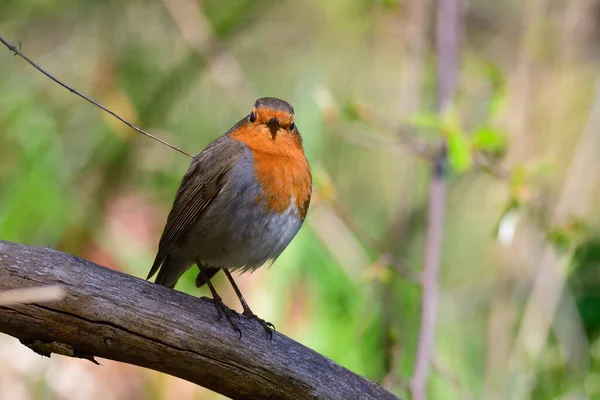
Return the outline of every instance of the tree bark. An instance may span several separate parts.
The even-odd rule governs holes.
[[[47,356],[56,353],[95,361],[96,356],[149,368],[179,377],[235,399],[397,399],[393,395],[374,383],[353,373],[330,360],[275,331],[271,341],[258,323],[241,316],[239,322],[243,335],[241,340],[225,318],[218,320],[215,308],[209,301],[184,294],[95,264],[77,257],[50,249],[29,247],[0,240],[0,291],[41,286],[60,285],[67,294],[62,300],[33,304],[0,305],[0,332],[13,336],[38,353]]]

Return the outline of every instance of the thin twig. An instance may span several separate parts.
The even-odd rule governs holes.
[[[463,400],[470,400],[475,398],[468,388],[466,388],[462,381],[446,366],[442,364],[439,360],[434,360],[432,363],[432,368],[440,377],[444,379],[452,385],[456,390],[459,394]]]
[[[350,133],[347,129],[333,130],[333,133],[348,142],[364,148],[389,152],[394,153],[403,153],[407,150],[414,155],[422,158],[429,162],[433,159],[432,154],[432,145],[424,141],[420,141],[401,136],[395,137],[387,137],[380,135],[368,135],[361,133]]]
[[[474,153],[474,164],[481,169],[488,171],[490,174],[500,181],[508,183],[510,179],[510,172],[507,167],[499,163],[496,163],[490,160],[488,156],[484,153],[478,151]]]
[[[372,236],[356,219],[345,207],[342,203],[337,200],[335,196],[321,196],[321,200],[328,205],[345,224],[359,241],[364,245],[381,254],[380,255],[379,261],[393,268],[394,271],[408,281],[418,285],[421,285],[421,278],[414,268],[411,267],[406,260],[397,257],[389,252],[378,239]]]
[[[362,133],[353,133],[347,129],[343,130],[333,130],[333,133],[350,143],[368,149],[378,150],[393,153],[403,153],[407,150],[412,154],[434,164],[437,153],[436,145],[425,140],[420,140],[416,138],[416,134],[424,128],[409,123],[401,124],[398,126],[393,126],[367,107],[361,105],[359,111],[358,116],[362,122],[375,127],[380,130],[392,134],[392,137],[377,135],[369,135]],[[510,172],[507,167],[498,162],[492,161],[486,153],[481,151],[474,151],[473,155],[474,159],[474,166],[479,169],[486,171],[500,181],[504,182],[508,182],[510,178]]]
[[[415,368],[410,386],[413,400],[426,400],[426,385],[433,352],[435,327],[437,315],[439,266],[441,259],[446,192],[444,178],[443,165],[440,163],[434,167],[434,173],[430,186],[427,233],[425,246],[424,267],[422,275],[423,286],[421,312],[421,323]],[[443,162],[443,157],[439,160]]]
[[[112,111],[78,91],[62,82],[43,69],[33,61],[22,53],[20,49],[20,42],[18,47],[9,43],[0,35],[0,42],[4,44],[7,48],[23,59],[40,72],[61,86],[111,115],[123,123],[137,132],[142,134],[171,148],[183,154],[193,158],[193,155],[184,151],[173,145],[147,132],[132,124]]]
[[[433,358],[433,353],[438,300],[438,279],[443,243],[445,205],[446,199],[445,166],[447,157],[446,152],[446,142],[442,138],[432,171],[432,176],[430,186],[428,216],[424,260],[421,323],[417,349],[415,370],[410,383],[410,389],[413,400],[423,400],[427,398],[426,389],[430,366]],[[447,0],[438,2],[437,29],[437,55],[438,63],[437,70],[438,80],[437,111],[441,115],[451,102],[456,89],[458,72],[459,34],[461,10],[461,0]]]
[[[335,132],[340,136],[359,145],[370,148],[382,148],[398,152],[401,148],[410,150],[412,154],[426,159],[432,162],[435,156],[435,146],[424,141],[416,139],[415,134],[421,129],[409,123],[404,123],[399,126],[395,126],[374,110],[362,104],[354,104],[353,109],[354,117],[361,121],[382,131],[391,133],[393,136],[390,138],[378,136],[354,135],[350,138],[347,133]]]
[[[403,116],[408,116],[420,110],[421,104],[421,89],[425,68],[423,68],[423,64],[429,49],[428,36],[428,17],[433,4],[432,0],[419,0],[406,2],[407,13],[407,17],[404,23],[406,27],[406,32],[404,38],[406,49],[406,55],[403,62],[399,112]]]
[[[420,273],[415,270],[403,259],[399,258],[388,252],[386,252],[381,254],[379,258],[380,262],[391,267],[394,272],[395,272],[404,279],[416,285],[420,286],[422,283],[422,279]]]

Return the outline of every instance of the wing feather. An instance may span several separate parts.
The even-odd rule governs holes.
[[[227,181],[227,176],[233,166],[244,154],[243,145],[227,136],[222,136],[213,142],[192,160],[190,167],[182,179],[180,186],[176,194],[173,206],[167,219],[166,225],[160,240],[157,255],[147,278],[150,279],[157,271],[177,241],[184,236],[189,229],[198,221],[218,196]]]

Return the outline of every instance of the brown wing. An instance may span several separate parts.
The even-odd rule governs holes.
[[[147,279],[149,279],[156,273],[177,240],[181,238],[204,213],[210,205],[217,197],[226,181],[226,177],[231,168],[243,155],[243,149],[239,143],[223,135],[213,142],[194,158],[188,170],[184,176],[175,197],[174,203],[167,219],[166,225],[160,240],[158,252]]]

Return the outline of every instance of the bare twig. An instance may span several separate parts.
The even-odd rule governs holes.
[[[467,400],[475,399],[474,395],[470,391],[456,375],[445,365],[443,365],[439,360],[434,360],[432,363],[432,369],[441,377],[451,384],[460,395],[460,399]]]
[[[417,127],[410,124],[402,124],[398,127],[396,127],[391,124],[384,118],[371,109],[361,106],[360,109],[359,116],[361,120],[377,128],[382,131],[390,132],[394,134],[394,142],[401,146],[410,150],[415,155],[431,160],[435,157],[435,150],[432,144],[419,140],[414,136],[419,130]],[[380,141],[386,139],[381,137]]]
[[[589,44],[593,43],[590,39],[591,33],[595,27],[594,20],[594,12],[597,5],[594,1],[586,0],[571,0],[564,2],[564,8],[563,13],[560,52],[560,57],[563,64],[568,64],[585,55],[590,51]]]
[[[443,167],[441,163],[435,166],[430,187],[427,234],[426,239],[424,265],[422,276],[423,292],[422,290],[421,323],[415,368],[410,385],[413,400],[426,400],[426,385],[433,352],[438,296],[438,274],[441,258],[446,190],[443,173]]]
[[[405,41],[406,51],[406,56],[403,61],[402,76],[399,112],[404,116],[410,115],[415,112],[420,110],[421,102],[421,91],[423,67],[423,61],[429,48],[427,41],[427,32],[429,25],[428,20],[432,3],[434,3],[430,0],[414,0],[407,3],[406,37]]]
[[[432,146],[428,143],[408,138],[402,134],[397,137],[387,137],[380,135],[368,135],[361,133],[350,133],[347,129],[341,130],[333,130],[333,133],[348,142],[364,148],[394,153],[405,153],[407,149],[413,155],[421,157],[428,161],[432,160]]]
[[[437,153],[435,144],[417,138],[416,134],[424,129],[420,127],[410,124],[402,124],[396,127],[389,123],[379,116],[373,111],[361,105],[359,115],[360,120],[385,132],[392,134],[394,136],[373,135],[369,135],[362,133],[354,133],[347,129],[341,130],[333,130],[333,133],[350,143],[368,149],[383,151],[391,153],[403,153],[408,151],[413,155],[421,158],[431,163],[435,162]],[[504,182],[508,182],[510,178],[510,174],[508,168],[499,162],[492,161],[488,155],[481,151],[475,151],[473,155],[474,159],[474,166],[489,173],[497,179]]]
[[[403,259],[399,258],[388,252],[380,255],[379,261],[384,264],[389,266],[400,276],[404,279],[416,285],[422,285],[422,278],[419,272],[414,269]]]
[[[419,275],[414,269],[410,267],[406,261],[397,257],[392,254],[374,237],[366,230],[359,223],[349,211],[334,197],[323,199],[333,210],[363,244],[380,253],[379,261],[390,266],[405,279],[416,284],[421,284],[421,279]]]
[[[438,297],[438,278],[443,242],[444,220],[446,193],[446,186],[444,178],[444,169],[446,161],[446,143],[442,138],[433,167],[429,196],[428,220],[424,259],[421,325],[417,350],[415,369],[410,384],[410,389],[413,400],[424,400],[426,396],[426,385],[433,353]],[[443,113],[453,99],[456,88],[458,72],[459,36],[461,9],[461,0],[446,0],[438,2],[437,29],[438,91],[437,106],[439,114]]]
[[[478,151],[474,153],[474,161],[476,166],[488,172],[500,181],[508,183],[510,178],[510,173],[508,169],[503,165],[499,163],[495,163],[490,160],[484,153]]]
[[[261,326],[241,315],[238,323],[243,332],[242,340],[224,319],[219,322],[212,303],[92,263],[74,256],[45,248],[34,248],[0,240],[0,290],[60,284],[68,295],[64,299],[47,303],[0,306],[0,331],[16,337],[34,351],[47,356],[53,353],[92,360],[96,357],[111,359],[156,370],[182,378],[235,399],[396,399],[393,395],[374,383],[351,372],[330,360],[277,332],[270,341]]]
[[[524,14],[523,18],[525,29],[522,35],[514,81],[514,95],[510,112],[509,126],[512,133],[511,142],[511,151],[508,155],[510,159],[509,163],[523,159],[528,150],[531,126],[531,122],[529,116],[531,108],[531,98],[534,87],[533,71],[536,63],[534,56],[536,52],[540,35],[541,22],[544,17],[544,10],[548,2],[547,0],[529,0],[524,2]]]
[[[137,132],[142,134],[181,153],[190,157],[194,156],[147,132],[132,124],[112,111],[73,88],[65,84],[46,71],[21,52],[21,48],[20,43],[18,47],[9,43],[0,35],[0,42],[6,46],[9,50],[13,52],[24,60],[40,72],[64,88],[75,94],[111,115],[123,123]]]

